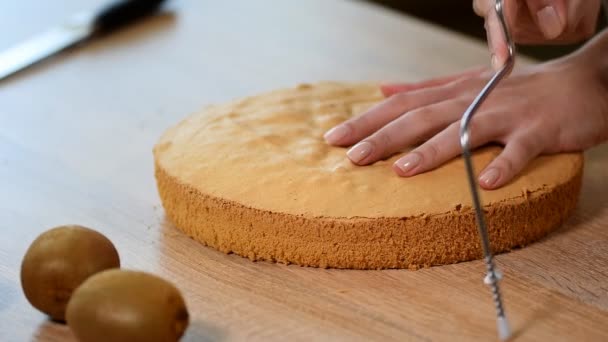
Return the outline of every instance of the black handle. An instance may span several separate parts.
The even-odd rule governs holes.
[[[164,0],[123,0],[111,4],[99,11],[94,21],[95,33],[107,33],[152,14],[159,9]]]

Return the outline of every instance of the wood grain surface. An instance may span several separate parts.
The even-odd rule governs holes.
[[[116,244],[125,267],[153,272],[173,281],[183,291],[193,319],[184,341],[270,340],[496,340],[494,311],[488,289],[482,282],[485,266],[479,261],[421,270],[351,271],[327,270],[255,262],[202,247],[166,222],[153,179],[152,147],[164,129],[204,105],[307,81],[328,80],[418,80],[488,63],[488,55],[483,45],[406,17],[361,2],[316,0],[298,1],[224,1],[174,0],[164,14],[82,48],[75,49],[0,84],[0,341],[59,341],[75,339],[67,327],[50,322],[28,304],[20,290],[19,264],[30,242],[43,231],[59,224],[78,223],[102,231]],[[502,282],[506,308],[518,340],[608,341],[608,147],[602,146],[588,152],[582,195],[576,214],[558,231],[538,243],[496,258],[507,278]],[[73,12],[102,4],[97,0],[20,1],[0,3],[0,51],[64,19]]]

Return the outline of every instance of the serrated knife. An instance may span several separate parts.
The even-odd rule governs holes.
[[[164,0],[122,0],[108,5],[97,11],[76,14],[63,24],[48,30],[7,50],[0,53],[0,81],[45,59],[79,43],[84,42],[93,37],[104,35],[133,22],[155,13],[161,6]]]

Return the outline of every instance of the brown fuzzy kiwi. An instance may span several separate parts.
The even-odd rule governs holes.
[[[97,274],[86,280],[74,293],[68,305],[66,316],[68,325],[79,340],[84,342],[109,341],[119,342],[124,341],[145,341],[149,342],[162,341],[178,341],[186,330],[189,322],[189,315],[183,297],[177,288],[162,278],[143,272],[120,270],[109,270]]]
[[[47,314],[53,319],[59,321],[64,321],[66,306],[74,290],[89,277],[96,273],[107,269],[120,267],[120,261],[118,253],[112,242],[100,233],[91,229],[76,225],[65,225],[48,230],[37,237],[27,250],[21,265],[21,283],[25,296],[34,307]]]

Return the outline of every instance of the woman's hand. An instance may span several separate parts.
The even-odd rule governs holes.
[[[479,182],[484,189],[495,189],[511,181],[536,155],[573,151],[580,151],[600,143],[608,139],[608,79],[603,55],[608,45],[608,31],[601,44],[596,42],[582,52],[556,61],[517,70],[508,78],[502,81],[482,106],[471,122],[471,145],[476,147],[492,142],[503,144],[506,148],[480,173]],[[459,139],[460,117],[488,79],[489,74],[480,70],[473,70],[455,76],[413,84],[392,84],[381,86],[386,99],[366,112],[331,129],[325,135],[326,141],[332,145],[349,146],[357,144],[346,153],[352,162],[359,165],[367,165],[397,153],[406,147],[425,142],[395,162],[393,168],[398,175],[407,177],[431,170],[461,154]]]
[[[539,44],[572,43],[581,41],[592,36],[596,29],[600,6],[600,0],[504,0],[504,11],[508,27],[515,42],[523,44]],[[485,18],[488,41],[492,55],[493,67],[498,68],[503,64],[507,57],[507,48],[501,27],[494,9],[495,0],[473,0],[473,6],[476,13]]]

